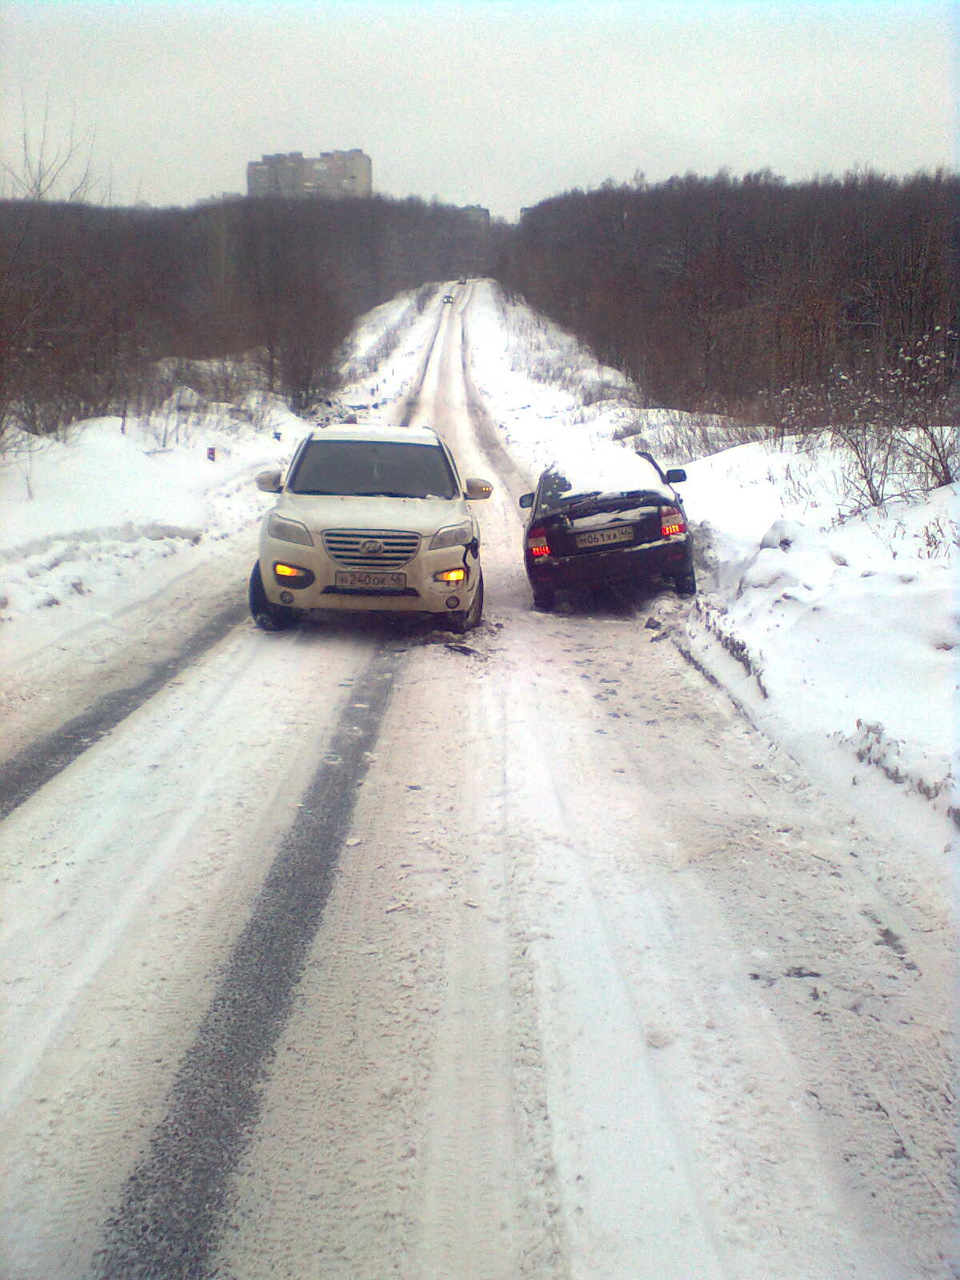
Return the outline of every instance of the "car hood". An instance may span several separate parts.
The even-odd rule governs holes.
[[[290,494],[286,493],[274,509],[278,514],[303,523],[312,532],[319,533],[329,529],[355,529],[406,530],[428,535],[445,526],[458,524],[472,518],[463,499],[421,498],[345,497]]]

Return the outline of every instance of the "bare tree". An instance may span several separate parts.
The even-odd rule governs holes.
[[[18,163],[0,163],[0,194],[10,198],[32,201],[57,199],[74,202],[105,198],[105,194],[93,178],[94,129],[78,130],[75,111],[71,111],[71,117],[64,137],[56,138],[51,120],[50,88],[45,93],[42,115],[37,130],[31,127],[25,92],[21,92],[20,156]]]

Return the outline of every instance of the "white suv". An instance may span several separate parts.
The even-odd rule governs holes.
[[[284,479],[279,470],[261,473],[256,479],[258,488],[281,495],[262,523],[258,559],[250,576],[249,605],[256,624],[269,631],[290,627],[311,610],[383,611],[441,615],[447,628],[462,633],[480,624],[483,606],[483,582],[479,556],[480,530],[467,501],[488,498],[493,486],[478,478],[461,482],[452,454],[435,433],[427,428],[344,424],[317,428],[299,444]]]

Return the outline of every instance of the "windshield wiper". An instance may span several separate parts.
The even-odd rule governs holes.
[[[658,496],[647,491],[638,490],[615,493],[584,495],[561,509],[563,514],[569,517],[589,511],[604,512],[611,512],[628,509],[644,503],[656,503]],[[664,501],[660,495],[660,502]]]
[[[421,496],[419,495],[396,491],[363,491],[353,496],[379,496],[391,498],[413,498]]]
[[[570,494],[563,494],[557,500],[564,504],[568,503],[572,505],[585,501],[593,499],[601,495],[602,491],[596,490]]]
[[[598,503],[597,499],[601,496],[597,493],[580,497],[576,501],[564,504],[558,509],[558,513],[568,517],[576,515],[586,511],[607,509],[609,501],[605,498]]]

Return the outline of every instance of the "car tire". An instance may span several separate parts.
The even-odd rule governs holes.
[[[676,576],[674,580],[677,594],[684,596],[691,596],[696,594],[697,588],[696,578],[694,570],[692,568],[687,572]]]
[[[474,599],[469,609],[448,615],[447,622],[448,629],[457,634],[464,634],[478,627],[482,620],[484,601],[484,590],[483,577],[481,572]]]
[[[536,611],[549,612],[554,608],[555,602],[555,592],[549,588],[541,588],[533,590],[533,606]]]
[[[263,586],[259,560],[254,566],[250,576],[248,594],[249,608],[255,624],[264,631],[273,632],[287,630],[296,625],[299,617],[298,611],[287,606],[273,604],[267,597]]]

